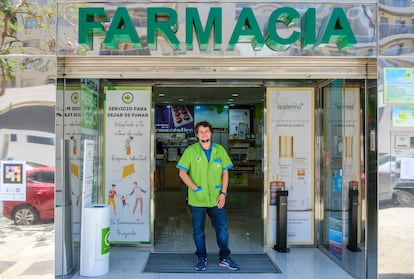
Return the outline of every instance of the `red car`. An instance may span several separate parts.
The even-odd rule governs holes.
[[[40,221],[53,220],[54,218],[54,198],[55,186],[54,181],[55,169],[52,167],[38,167],[26,171],[26,201],[3,201],[3,216],[14,221],[15,224],[20,225],[30,225],[35,224]]]

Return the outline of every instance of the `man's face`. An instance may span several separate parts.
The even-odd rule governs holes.
[[[210,131],[209,127],[205,127],[201,126],[198,129],[197,135],[198,139],[202,142],[208,142],[210,141],[212,136],[212,132]]]

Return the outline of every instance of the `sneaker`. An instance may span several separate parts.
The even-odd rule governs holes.
[[[223,267],[226,267],[231,270],[239,270],[239,268],[238,264],[233,261],[230,257],[227,257],[227,258],[220,260],[219,265]]]
[[[207,258],[201,257],[199,257],[195,266],[195,270],[200,271],[202,271],[206,270],[207,260]]]

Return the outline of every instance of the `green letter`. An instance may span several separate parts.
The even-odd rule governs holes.
[[[227,50],[231,51],[234,50],[236,43],[241,42],[246,42],[251,43],[254,50],[261,50],[265,42],[264,38],[251,8],[243,8],[241,12],[235,27],[234,28],[233,32],[228,45]]]
[[[221,8],[210,8],[205,30],[203,30],[199,15],[197,8],[186,8],[186,40],[187,50],[193,50],[193,27],[194,25],[194,30],[197,37],[200,50],[204,51],[207,50],[208,43],[211,32],[214,24],[214,50],[220,50],[222,42],[222,12]]]
[[[149,47],[153,50],[157,50],[157,35],[160,34],[167,40],[174,50],[180,50],[179,42],[175,34],[178,30],[177,21],[177,15],[176,11],[170,8],[148,8],[147,11],[147,40]]]
[[[334,8],[334,10],[323,33],[323,36],[321,42],[322,46],[329,43],[336,43],[339,50],[352,47],[353,45],[357,43],[356,39],[351,29],[350,25],[342,8]]]
[[[88,49],[93,49],[93,35],[95,34],[104,35],[105,31],[104,27],[101,22],[105,22],[108,21],[106,13],[104,8],[79,8],[79,21],[78,40],[79,44],[85,44],[90,48]],[[99,20],[95,21],[96,18],[99,18]]]
[[[303,50],[307,50],[311,48],[316,42],[316,12],[315,8],[309,8],[305,13],[301,21],[301,49]]]
[[[136,31],[135,27],[132,22],[127,10],[125,7],[118,7],[113,18],[107,34],[103,42],[108,48],[115,49],[118,47],[118,42],[131,42],[135,47],[139,49],[143,49]]]
[[[293,31],[289,38],[281,38],[277,33],[276,26],[278,22],[282,23],[287,26],[291,26],[300,18],[300,14],[294,9],[289,7],[284,7],[275,10],[269,17],[267,33],[265,36],[266,38],[266,45],[271,49],[277,51],[282,51],[287,49],[291,47],[291,45],[299,39],[300,33],[296,31]]]

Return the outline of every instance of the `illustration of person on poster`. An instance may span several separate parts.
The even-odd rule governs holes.
[[[115,197],[116,197],[120,196],[118,195],[116,190],[116,186],[117,185],[113,184],[110,186],[112,187],[108,192],[108,205],[112,205],[113,209],[114,215],[116,215],[116,206]]]
[[[140,204],[140,213],[142,216],[143,212],[143,198],[142,193],[146,193],[146,190],[139,186],[137,181],[134,181],[133,183],[134,185],[132,191],[128,194],[131,196],[133,195],[135,199],[135,201],[132,214],[135,215],[138,204]]]
[[[151,88],[143,87],[133,87],[117,86],[117,87],[104,87],[105,97],[105,151],[105,180],[107,199],[112,184],[116,184],[116,194],[113,202],[117,204],[116,215],[112,215],[111,222],[111,231],[110,242],[118,244],[124,243],[128,244],[146,242],[150,240],[150,191],[152,185],[150,180],[151,156],[151,136],[150,132],[151,120]]]
[[[122,195],[121,199],[122,205],[123,210],[127,205],[128,207],[127,199],[125,195]]]

